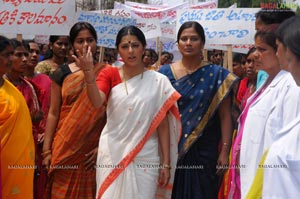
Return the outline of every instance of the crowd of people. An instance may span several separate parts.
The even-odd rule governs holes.
[[[261,9],[256,15],[256,32],[253,45],[246,54],[234,53],[232,72],[223,67],[223,51],[216,49],[208,52],[208,60],[204,60],[205,30],[197,21],[187,21],[180,26],[176,41],[181,58],[173,61],[173,54],[165,51],[158,54],[152,49],[147,48],[147,42],[144,33],[138,28],[132,25],[121,28],[116,37],[116,49],[106,49],[101,62],[97,45],[97,33],[94,27],[86,22],[75,22],[67,36],[50,36],[48,45],[40,45],[33,40],[21,41],[0,36],[0,111],[1,159],[0,198],[56,199],[157,198],[190,199],[290,198],[295,199],[300,197],[300,60],[300,17],[290,10],[275,10]]]

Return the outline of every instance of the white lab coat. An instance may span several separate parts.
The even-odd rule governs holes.
[[[300,199],[300,118],[299,116],[277,134],[279,138],[272,144],[270,148],[267,156],[264,163],[265,168],[264,171],[264,176],[262,198],[267,199]]]
[[[263,92],[250,107],[246,118],[241,145],[240,156],[240,165],[245,165],[245,168],[240,168],[241,192],[241,197],[245,198],[250,188],[256,172],[260,160],[265,150],[273,143],[275,136],[279,131],[285,125],[295,118],[300,109],[299,101],[300,91],[290,73],[285,71],[281,70]],[[261,86],[247,101],[248,104],[257,95],[264,86]]]

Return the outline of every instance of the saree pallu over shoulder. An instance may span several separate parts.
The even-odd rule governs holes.
[[[175,89],[183,96],[179,99],[178,104],[181,115],[182,127],[182,135],[179,144],[179,155],[172,194],[172,199],[191,198],[189,199],[217,198],[219,187],[219,178],[216,174],[216,168],[218,156],[218,147],[221,137],[221,122],[217,111],[225,98],[230,95],[238,79],[227,70],[219,66],[213,65],[207,65],[203,66],[194,72],[178,79],[174,78],[177,76],[173,72],[170,65],[165,65],[160,70],[161,73],[167,75]]]
[[[2,198],[16,198],[20,199],[25,197],[29,199],[33,199],[33,189],[34,167],[35,169],[34,160],[35,159],[34,142],[32,132],[32,126],[30,114],[27,105],[23,96],[18,89],[7,80],[4,80],[4,84],[0,88],[0,127],[1,149],[1,160]]]
[[[62,103],[60,116],[58,125],[53,144],[52,164],[59,164],[74,163],[76,164],[81,162],[85,152],[91,150],[97,146],[97,145],[101,130],[101,125],[103,126],[101,119],[104,119],[105,107],[97,108],[93,107],[88,98],[82,72],[76,72],[67,76],[63,82],[62,91]]]
[[[170,78],[175,89],[178,90],[183,97],[178,102],[180,111],[182,116],[182,123],[184,124],[182,133],[183,135],[179,144],[179,158],[185,155],[189,149],[197,140],[202,134],[205,128],[214,115],[219,106],[226,96],[227,97],[231,91],[234,85],[238,80],[238,78],[225,69],[215,65],[206,65],[196,71],[177,80]]]
[[[95,108],[92,105],[87,95],[86,86],[84,82],[84,76],[81,70],[68,75],[64,80],[62,86],[62,103],[59,121],[52,145],[52,155],[51,164],[49,172],[49,179],[47,187],[47,197],[52,199],[55,198],[95,198],[96,190],[96,185],[95,170],[85,170],[84,163],[87,159],[85,155],[95,149],[97,146],[101,131],[105,123],[105,107]]]
[[[163,119],[167,116],[169,121],[171,149],[171,163],[173,168],[175,168],[177,157],[177,145],[181,128],[180,117],[176,102],[180,96],[171,85],[166,77],[154,71],[145,71],[142,79],[139,75],[127,80],[128,97],[123,84],[119,84],[112,88],[108,101],[107,112],[107,123],[102,133],[99,143],[97,166],[105,166],[97,169],[97,185],[98,189],[97,198],[137,198],[141,197],[141,192],[148,192],[149,186],[139,190],[137,187],[143,186],[142,183],[136,184],[141,177],[136,174],[141,168],[134,167],[137,161],[143,159],[150,165],[153,158],[159,165],[158,148],[158,144],[154,139],[157,128]],[[173,176],[166,190],[157,190],[158,197],[170,197],[172,186]],[[156,186],[156,180],[152,182]],[[152,172],[153,168],[147,171]]]
[[[40,101],[44,96],[44,91],[39,87],[30,81],[22,77],[20,77],[20,84],[16,86],[18,89],[23,95],[27,104],[28,108],[30,112],[32,123],[32,131],[36,147],[38,147],[38,134],[45,132],[41,125],[41,122],[43,118],[43,112],[41,108]],[[38,157],[36,153],[36,155],[36,160]]]

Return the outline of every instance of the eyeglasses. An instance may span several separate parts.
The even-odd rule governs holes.
[[[18,58],[22,58],[24,55],[26,58],[30,55],[29,54],[28,52],[17,52],[13,54],[15,55],[13,56],[16,56]]]

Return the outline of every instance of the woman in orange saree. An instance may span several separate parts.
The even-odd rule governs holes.
[[[2,198],[9,198],[20,199],[25,197],[29,199],[33,199],[33,188],[34,166],[34,142],[32,132],[32,124],[30,114],[25,99],[15,86],[8,81],[2,78],[3,74],[6,73],[11,66],[12,62],[13,49],[8,39],[0,35],[0,116],[0,127],[1,149],[1,183]]]
[[[104,112],[105,110],[104,106],[98,108],[94,108],[88,99],[86,89],[83,72],[73,63],[69,65],[62,65],[50,76],[52,80],[51,91],[51,103],[46,126],[43,154],[44,158],[43,163],[49,171],[49,175],[46,192],[47,198],[69,199],[76,199],[80,198],[91,199],[95,199],[96,189],[96,173],[94,167],[96,159],[98,142],[102,128],[105,122]],[[70,32],[70,39],[74,48],[78,49],[77,42],[82,40],[93,43],[94,51],[96,53],[96,46],[97,36],[95,31],[92,26],[86,23],[77,23],[72,28]],[[100,68],[100,63],[94,63],[96,68]],[[96,74],[100,71],[95,69]]]

